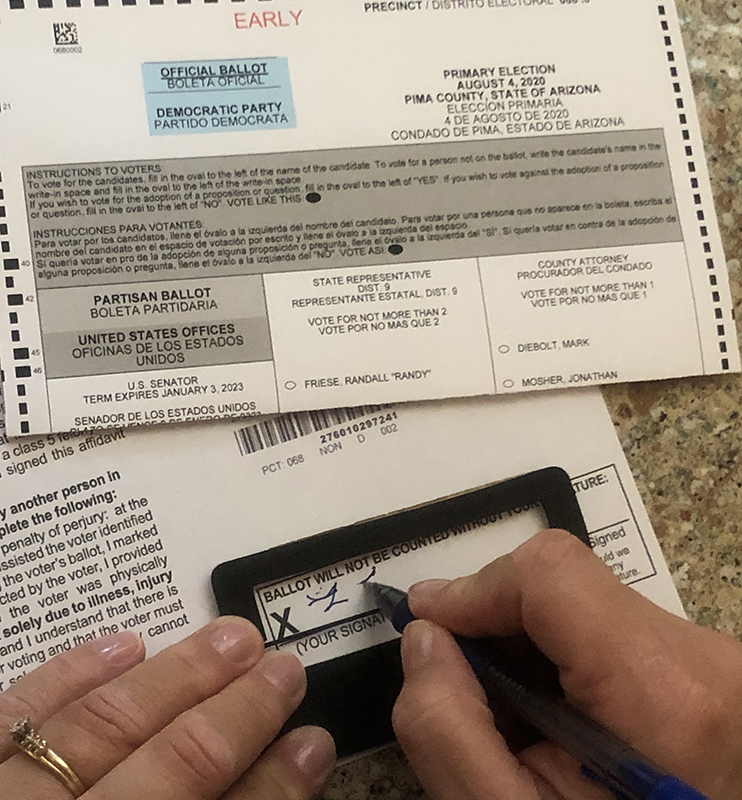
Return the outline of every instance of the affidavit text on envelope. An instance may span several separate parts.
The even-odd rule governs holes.
[[[648,0],[270,0],[156,5],[128,0],[78,7],[11,0],[0,27],[0,155],[5,217],[0,225],[4,287],[0,320],[10,433],[17,434],[442,397],[503,393],[736,370],[739,366],[726,273],[675,8]]]

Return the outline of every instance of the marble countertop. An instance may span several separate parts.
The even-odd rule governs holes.
[[[742,424],[742,377],[731,375],[607,387],[603,391],[619,436],[688,615],[697,622],[742,637],[742,551],[738,539],[742,521],[737,516],[742,488]],[[740,327],[742,299],[742,11],[742,4],[732,0],[678,0],[677,4],[694,88],[717,211],[725,250],[738,331]]]
[[[688,615],[697,622],[742,638],[742,548],[738,542],[742,527],[742,434],[742,376],[732,375],[609,386],[603,392],[620,439]],[[676,0],[700,118],[717,211],[725,249],[739,333],[742,316],[742,114],[742,3],[734,0]],[[387,800],[408,800],[426,797],[398,747],[392,747],[336,770],[322,796],[328,800],[358,800],[378,795]]]

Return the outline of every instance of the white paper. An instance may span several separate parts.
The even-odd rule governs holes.
[[[240,420],[122,431],[53,434],[4,442],[0,446],[0,690],[57,652],[96,636],[127,628],[142,634],[151,654],[185,635],[217,614],[210,586],[210,571],[219,563],[324,531],[399,510],[547,466],[560,465],[571,474],[596,552],[628,583],[664,607],[681,614],[681,605],[597,389],[514,398],[494,398],[292,415],[261,421]],[[495,529],[473,547],[434,545],[419,554],[381,558],[377,577],[398,581],[469,572],[541,527],[537,512],[527,512],[530,522]],[[353,648],[370,646],[379,630],[351,630]],[[301,656],[310,664],[328,657],[328,653],[307,643]],[[331,584],[313,579],[312,596],[331,589]]]
[[[551,0],[249,0],[245,3],[143,4],[32,7],[32,0],[11,0],[11,10],[0,12],[0,163],[6,218],[1,221],[7,312],[0,315],[0,350],[9,370],[8,429],[14,434],[458,396],[508,393],[739,370],[725,267],[675,8],[647,0],[608,0],[568,3]]]
[[[485,563],[511,551],[547,525],[544,513],[538,505],[527,508],[519,508],[483,525],[476,520],[470,520],[449,530],[405,539],[403,533],[400,542],[280,579],[267,582],[255,588],[254,597],[268,645],[293,652],[307,666],[381,644],[398,637],[398,633],[386,620],[365,585],[370,580],[394,586],[408,586],[433,574],[442,578],[450,578],[476,571]]]

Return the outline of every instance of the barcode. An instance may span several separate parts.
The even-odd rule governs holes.
[[[235,435],[240,452],[244,456],[305,436],[375,413],[389,407],[385,405],[368,405],[363,406],[290,413],[262,421],[235,431]]]
[[[78,29],[75,22],[62,22],[60,23],[53,23],[54,36],[56,45],[62,46],[79,45]]]

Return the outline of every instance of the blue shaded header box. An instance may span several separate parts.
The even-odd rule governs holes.
[[[287,57],[270,57],[177,62],[147,62],[142,64],[142,70],[150,135],[162,135],[279,129],[297,127]]]

